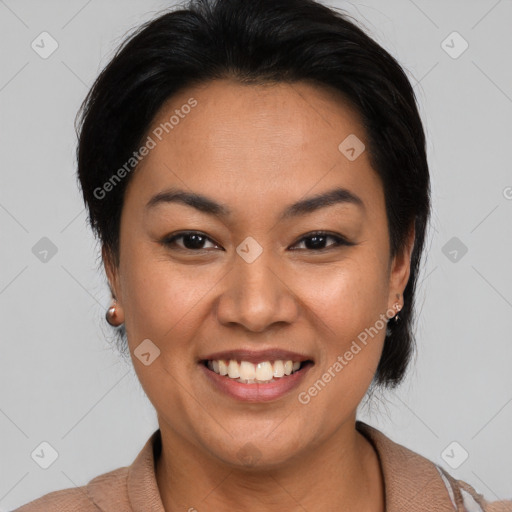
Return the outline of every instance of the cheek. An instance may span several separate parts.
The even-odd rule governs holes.
[[[365,256],[362,250],[357,256],[344,259],[339,265],[311,270],[307,273],[302,273],[296,278],[297,285],[307,298],[308,304],[325,323],[325,327],[331,329],[331,335],[340,334],[355,334],[366,327],[373,325],[380,314],[385,312],[387,308],[387,302],[388,284],[385,263],[370,255]]]
[[[385,263],[371,256],[364,258],[362,251],[357,257],[345,260],[335,269],[322,270],[302,277],[301,288],[309,290],[307,297],[307,305],[313,309],[321,345],[323,349],[318,370],[323,373],[329,369],[337,377],[332,379],[334,383],[331,388],[333,394],[327,393],[322,398],[328,401],[336,396],[336,389],[344,392],[351,390],[352,399],[363,396],[379,362],[387,326],[385,314],[387,307],[387,284]],[[338,356],[342,357],[341,363]]]
[[[386,329],[386,322],[379,317],[387,310],[386,278],[385,266],[370,255],[366,259],[361,250],[355,258],[346,259],[335,269],[331,268],[300,276],[302,290],[309,289],[307,306],[313,309],[317,340],[320,351],[320,358],[306,387],[300,389],[297,398],[308,418],[316,417],[319,427],[318,437],[334,432],[356,409],[367,391],[376,371],[382,350]]]
[[[385,281],[376,267],[373,272],[367,267],[355,265],[345,267],[335,272],[330,272],[329,279],[317,281],[316,291],[310,294],[310,304],[315,304],[315,315],[320,320],[315,323],[321,332],[317,333],[322,350],[311,387],[302,390],[299,400],[302,404],[310,403],[325,425],[334,429],[341,419],[356,408],[366,393],[373,378],[381,356],[387,324],[383,315],[386,311],[387,298]]]
[[[155,256],[150,247],[139,247],[137,251],[132,251],[127,245],[125,254],[129,254],[121,266],[123,301],[128,339],[133,343],[145,338],[154,339],[157,344],[161,343],[166,336],[171,336],[172,331],[179,331],[190,322],[189,315],[194,316],[194,307],[210,287],[207,282],[198,279],[198,273],[193,271],[190,267],[182,269],[177,265],[161,256]]]

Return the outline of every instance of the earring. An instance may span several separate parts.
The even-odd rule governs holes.
[[[395,308],[396,313],[393,318],[395,323],[397,323],[399,320],[399,312],[402,308],[402,307],[399,302],[396,302],[393,307]]]
[[[106,317],[106,321],[112,326],[118,327],[117,326],[121,324],[118,321],[117,316],[116,299],[114,299],[112,304],[108,309],[105,316]]]

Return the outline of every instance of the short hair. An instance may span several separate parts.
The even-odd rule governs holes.
[[[404,292],[404,305],[398,322],[389,321],[381,357],[372,384],[392,388],[402,381],[414,349],[413,319],[415,290],[430,211],[430,183],[425,144],[425,136],[413,89],[403,69],[393,57],[352,21],[349,15],[311,0],[193,0],[175,10],[167,11],[142,25],[125,39],[96,80],[78,112],[76,127],[79,140],[77,149],[78,175],[91,227],[115,265],[119,265],[119,229],[125,189],[133,173],[123,173],[123,178],[112,184],[112,177],[131,157],[140,145],[158,111],[169,98],[188,87],[217,79],[230,78],[242,84],[290,83],[306,81],[338,90],[360,114],[367,136],[366,147],[372,168],[379,176],[384,190],[391,258],[403,247],[412,224],[415,229],[410,276]],[[97,192],[110,180],[109,194]]]

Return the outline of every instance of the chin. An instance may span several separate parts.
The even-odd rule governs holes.
[[[268,470],[292,463],[299,456],[309,443],[305,442],[303,435],[297,434],[298,441],[290,437],[288,428],[284,436],[269,438],[263,432],[261,436],[253,435],[249,437],[245,435],[235,436],[224,435],[215,442],[213,438],[208,439],[208,445],[204,447],[216,458],[224,464],[238,470],[248,470],[252,471],[263,470]]]

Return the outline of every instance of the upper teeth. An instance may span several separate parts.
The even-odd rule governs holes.
[[[285,375],[289,375],[296,371],[300,368],[301,363],[290,360],[277,360],[272,363],[269,361],[261,362],[256,364],[246,361],[239,362],[235,360],[210,360],[207,367],[216,373],[233,379],[237,379],[241,382],[247,383],[262,382],[273,382],[273,377],[280,378]]]

